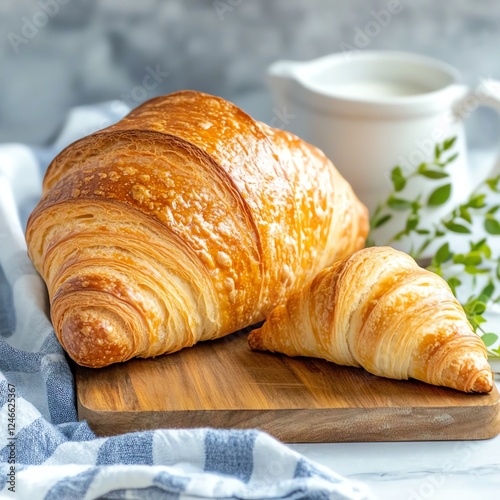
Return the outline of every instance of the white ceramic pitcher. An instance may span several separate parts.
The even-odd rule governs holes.
[[[451,168],[452,196],[443,211],[466,198],[474,187],[490,173],[488,168],[479,172],[468,165],[463,119],[479,105],[491,106],[500,111],[500,83],[485,79],[472,89],[463,84],[457,70],[445,63],[419,55],[400,52],[365,51],[352,54],[338,53],[307,62],[279,61],[271,65],[268,71],[269,81],[276,103],[275,114],[287,118],[281,125],[323,150],[353,187],[359,197],[372,210],[391,193],[390,170],[398,164],[407,172],[433,156],[435,144],[451,137],[458,137],[449,154],[459,153]]]

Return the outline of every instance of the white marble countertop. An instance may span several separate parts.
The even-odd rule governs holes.
[[[349,443],[293,444],[291,448],[349,478],[365,483],[371,490],[374,496],[382,500],[439,500],[443,499],[470,500],[474,495],[484,500],[496,500],[500,498],[500,434],[493,439],[478,441],[462,441]],[[496,384],[500,391],[500,376],[496,374]]]

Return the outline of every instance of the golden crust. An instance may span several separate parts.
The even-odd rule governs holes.
[[[414,378],[431,384],[447,386],[466,392],[490,392],[494,385],[484,343],[471,329],[463,309],[444,280],[432,272],[420,268],[410,256],[388,247],[373,247],[362,250],[322,271],[300,291],[293,294],[284,305],[280,305],[270,314],[263,327],[250,333],[249,346],[254,349],[280,352],[293,356],[303,355],[323,358],[343,365],[360,366],[376,375],[398,379]]]
[[[55,330],[64,348],[77,363],[95,368],[136,356],[149,357],[181,349],[201,340],[217,338],[261,320],[275,307],[322,268],[362,247],[368,230],[366,209],[358,200],[347,183],[322,153],[289,133],[273,129],[254,120],[228,101],[197,92],[185,91],[149,100],[115,125],[77,141],[59,154],[49,167],[44,182],[44,196],[32,214],[27,225],[27,240],[30,257],[46,282],[51,300],[51,314]]]

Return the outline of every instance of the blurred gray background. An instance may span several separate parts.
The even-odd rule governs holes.
[[[61,128],[68,110],[75,105],[118,99],[133,107],[153,96],[184,88],[203,90],[232,100],[261,120],[268,121],[272,118],[272,105],[265,81],[266,66],[280,58],[305,60],[341,50],[344,44],[355,45],[355,35],[365,29],[376,13],[399,0],[171,0],[0,0],[0,142],[17,141],[39,144],[50,144]],[[400,10],[363,48],[408,50],[436,57],[455,65],[462,73],[466,82],[474,83],[479,76],[500,78],[500,2],[493,0],[400,0]],[[474,114],[469,125],[475,145],[497,139],[498,123],[492,113],[485,110]],[[476,122],[486,116],[489,126],[475,127]],[[147,88],[143,83],[149,73]]]

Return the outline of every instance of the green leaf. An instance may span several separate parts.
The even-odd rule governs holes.
[[[455,136],[444,141],[443,146],[443,151],[445,151],[451,148],[455,142],[457,138],[456,136]]]
[[[430,234],[430,231],[426,229],[418,229],[417,228],[416,233],[422,235],[426,235]]]
[[[475,243],[473,242],[469,242],[470,248],[470,252],[478,252],[484,255],[487,259],[491,258],[492,253],[491,249],[487,243],[486,244],[487,240],[488,239],[484,238],[479,241]]]
[[[428,164],[424,162],[420,163],[417,169],[417,174],[421,174],[423,172],[427,170],[428,166]]]
[[[424,241],[416,252],[410,252],[410,255],[415,258],[417,258],[421,256],[422,254],[432,242],[432,239],[429,238]]]
[[[478,314],[479,315],[474,315],[469,319],[471,319],[474,324],[475,322],[476,327],[486,322],[485,318],[482,315]]]
[[[480,194],[474,196],[470,198],[467,204],[469,207],[479,209],[477,208],[482,208],[487,204],[485,203],[486,195],[484,194]]]
[[[460,224],[455,223],[451,221],[446,221],[448,222],[443,222],[443,225],[450,231],[457,233],[466,234],[470,234],[471,232],[467,227]]]
[[[484,301],[486,301],[491,298],[494,292],[495,288],[495,287],[494,283],[490,281],[483,289],[480,294],[479,296],[485,298]]]
[[[465,255],[463,254],[456,254],[454,255],[453,256],[453,263],[456,264],[465,264]]]
[[[391,180],[393,184],[395,192],[399,192],[399,191],[403,190],[406,184],[406,179],[404,175],[400,166],[397,166],[391,170]]]
[[[435,147],[434,152],[434,156],[435,160],[437,160],[439,159],[441,154],[441,150],[438,144],[436,144]]]
[[[487,215],[485,220],[484,223],[484,227],[487,232],[492,235],[499,235],[500,233],[500,223],[490,215]]]
[[[411,205],[412,213],[416,214],[422,207],[422,206],[419,201],[420,196],[415,200],[413,201]]]
[[[389,198],[387,203],[390,208],[397,211],[401,211],[409,209],[412,205],[411,201],[409,201],[405,199],[399,198],[394,197],[396,196],[391,195]]]
[[[398,232],[393,238],[394,241],[398,241],[401,240],[402,237],[407,235],[408,234],[406,230],[401,230],[403,231]]]
[[[490,259],[492,254],[491,248],[486,243],[486,239],[484,239],[479,242],[475,244],[471,243],[470,242],[471,251],[477,251],[481,253],[488,259]]]
[[[464,206],[460,206],[460,217],[465,220],[469,223],[472,223],[472,218],[469,211]]]
[[[462,284],[461,280],[456,277],[453,276],[447,279],[448,283],[454,295],[456,296],[456,288],[458,287]]]
[[[449,198],[451,194],[451,184],[446,184],[439,187],[434,190],[430,195],[427,201],[427,206],[439,206],[444,204]]]
[[[387,214],[372,222],[372,224],[371,224],[374,229],[378,228],[385,224],[387,222],[392,218],[392,215],[391,214]]]
[[[489,186],[491,190],[495,192],[499,192],[498,188],[497,187],[498,183],[500,180],[500,176],[496,176],[496,177],[488,179],[485,181],[488,186]]]
[[[371,215],[371,220],[372,220],[376,219],[382,210],[383,210],[384,206],[383,204],[379,203],[376,207],[375,209]]]
[[[488,239],[484,238],[479,241],[475,243],[473,242],[469,242],[471,252],[472,251],[477,250],[481,250],[481,249]]]
[[[452,155],[447,159],[446,159],[443,165],[444,166],[451,163],[458,157],[458,153],[456,153]]]
[[[497,334],[491,333],[486,333],[481,336],[481,338],[484,343],[486,347],[489,347],[496,343],[498,339],[499,338]]]
[[[448,283],[451,287],[452,285],[456,287],[461,285],[462,283],[460,279],[456,277],[450,277],[448,281]]]
[[[480,301],[473,301],[471,305],[471,307],[470,312],[474,315],[481,315],[485,312],[486,308],[487,307],[485,303]]]
[[[479,251],[483,253],[484,256],[488,259],[490,259],[492,254],[491,248],[487,245],[485,244],[480,247]]]
[[[419,171],[419,174],[430,179],[439,179],[449,177],[449,173],[443,172],[436,170],[432,170],[428,169],[428,170]]]
[[[497,212],[500,207],[500,205],[496,205],[492,207],[485,213],[492,215],[493,215]]]
[[[464,263],[468,266],[481,264],[483,259],[481,253],[477,251],[473,251],[466,255]]]
[[[447,261],[451,258],[450,247],[449,249],[449,244],[450,243],[446,242],[438,249],[435,255],[433,260],[436,262],[433,262],[437,265],[441,264]]]
[[[410,214],[406,222],[405,230],[406,232],[410,232],[411,231],[417,227],[420,219],[417,214]]]
[[[474,265],[465,265],[464,269],[466,273],[473,275],[482,274],[488,273],[489,271],[488,269],[484,269],[478,268]]]

